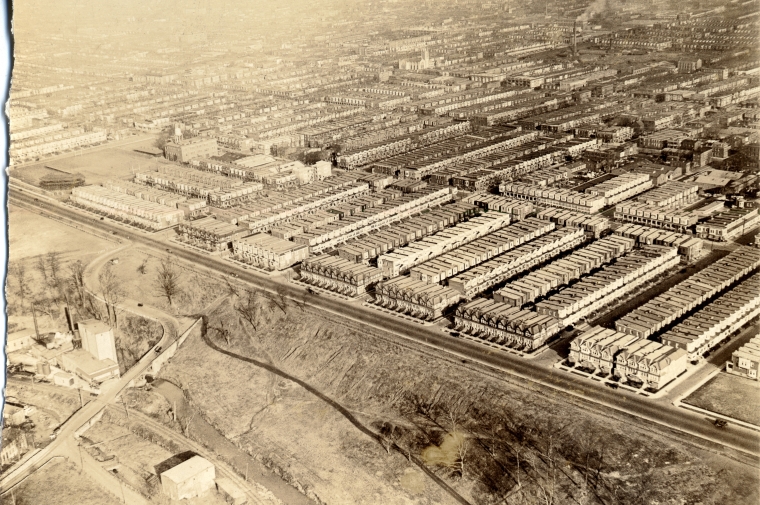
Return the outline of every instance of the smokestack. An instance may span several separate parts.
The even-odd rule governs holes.
[[[577,21],[574,21],[573,28],[573,56],[576,56],[577,52],[576,33],[576,25]]]

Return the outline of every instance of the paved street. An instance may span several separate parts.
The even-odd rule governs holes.
[[[163,250],[168,249],[178,257],[216,272],[235,272],[241,280],[252,283],[265,290],[283,289],[288,296],[306,300],[311,305],[394,334],[399,337],[407,339],[484,364],[517,377],[537,383],[605,408],[611,408],[703,440],[710,446],[715,443],[756,456],[760,453],[760,436],[756,432],[735,426],[730,426],[723,430],[717,430],[704,416],[658,402],[653,402],[635,394],[621,391],[613,391],[601,385],[507,353],[493,353],[477,343],[451,337],[436,328],[416,324],[388,314],[355,304],[348,308],[344,302],[326,295],[308,295],[303,287],[292,284],[284,284],[282,279],[243,269],[228,262],[184,248],[172,242],[156,243],[151,234],[135,232],[58,205],[53,206],[47,205],[48,209],[77,221],[90,224],[101,230],[128,236],[134,243]],[[21,198],[29,202],[30,196],[11,195],[11,200]]]

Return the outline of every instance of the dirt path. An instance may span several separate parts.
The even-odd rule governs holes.
[[[289,374],[270,364],[266,363],[222,349],[210,340],[206,331],[206,316],[204,316],[204,325],[201,336],[205,344],[214,350],[228,356],[254,365],[295,383],[317,397],[337,411],[359,430],[382,445],[384,440],[382,436],[376,433],[365,426],[346,408],[323,393],[305,382]],[[410,454],[395,443],[391,443],[390,447],[411,461],[445,491],[461,504],[466,505],[471,505],[466,499],[433,472],[417,457]]]

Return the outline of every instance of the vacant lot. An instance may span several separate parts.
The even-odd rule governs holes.
[[[736,376],[721,372],[684,400],[685,403],[746,422],[760,426],[760,382]]]
[[[79,259],[86,263],[89,258],[93,257],[100,251],[107,248],[115,247],[115,242],[108,241],[30,211],[9,205],[9,239],[10,261],[12,262],[37,256],[52,251],[60,252],[63,262]]]
[[[147,254],[137,250],[131,250],[126,253],[118,255],[118,263],[112,266],[112,270],[116,274],[127,297],[151,306],[159,308],[165,311],[180,314],[195,314],[226,292],[223,283],[188,268],[183,268],[184,263],[178,263],[169,257],[168,261],[179,274],[179,293],[173,298],[171,308],[168,300],[156,283],[158,272],[161,268],[161,262],[167,260],[166,254],[161,257]]]
[[[555,493],[554,504],[576,503],[585,494],[599,495],[588,503],[733,503],[757,502],[757,473],[724,457],[709,458],[706,454],[635,426],[629,420],[595,413],[553,391],[522,383],[512,383],[413,347],[387,341],[380,332],[290,304],[281,308],[260,299],[253,326],[234,309],[242,300],[232,297],[209,316],[207,334],[219,347],[272,365],[312,386],[350,411],[366,427],[382,437],[383,444],[364,434],[326,403],[290,381],[251,364],[212,350],[200,338],[190,337],[161,374],[184,389],[216,429],[251,452],[275,461],[327,503],[447,503],[454,500],[407,458],[406,454],[427,458],[429,468],[472,503],[535,503],[543,491]],[[389,448],[391,440],[401,448],[401,454]]]
[[[2,498],[3,503],[13,504],[15,498],[15,505],[36,505],[45,504],[68,505],[117,505],[122,501],[108,493],[96,484],[81,476],[78,469],[73,464],[61,459],[56,459],[35,473],[16,488],[12,498],[10,494]]]
[[[85,154],[60,158],[47,161],[43,160],[34,165],[12,169],[11,174],[35,185],[36,179],[46,164],[67,172],[83,174],[86,184],[98,184],[108,179],[117,178],[123,179],[131,176],[133,171],[144,170],[158,162],[151,156],[136,152],[135,149],[141,146],[146,147],[152,145],[152,140],[147,140],[136,143],[100,149]]]

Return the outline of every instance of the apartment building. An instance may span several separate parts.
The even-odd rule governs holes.
[[[213,157],[219,155],[218,144],[216,138],[202,137],[194,137],[190,138],[176,138],[166,144],[164,148],[165,157],[170,160],[188,164],[192,159]]]

